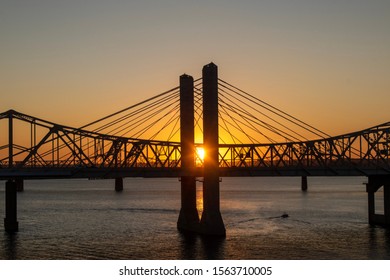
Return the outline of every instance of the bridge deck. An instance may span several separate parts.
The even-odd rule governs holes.
[[[134,167],[130,168],[84,168],[80,167],[70,168],[58,168],[36,167],[34,168],[4,168],[0,169],[0,179],[4,180],[17,177],[27,179],[76,178],[85,178],[98,179],[124,177],[143,177],[147,178],[166,177],[173,177],[190,176],[203,177],[203,167],[196,167],[192,173],[185,173],[182,169],[177,167],[171,168]],[[309,167],[305,168],[299,167],[271,168],[231,167],[221,167],[219,170],[219,177],[247,177],[256,176],[260,177],[275,176],[288,176],[292,177],[297,176],[358,176],[389,175],[389,170],[385,168],[376,168],[372,167],[364,168],[338,167],[330,167],[326,168],[320,167]]]

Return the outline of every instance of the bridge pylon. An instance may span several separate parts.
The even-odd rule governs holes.
[[[180,77],[180,121],[181,153],[181,167],[182,171],[181,182],[181,208],[177,224],[178,229],[182,231],[199,232],[199,218],[196,203],[196,177],[194,176],[195,170],[195,146],[194,141],[195,137],[194,126],[194,82],[193,77],[185,74]]]
[[[200,222],[196,205],[195,149],[194,112],[194,86],[193,77],[184,74],[180,78],[180,101],[181,145],[181,167],[182,171],[181,182],[181,208],[177,226],[179,230],[198,233],[206,235],[225,236],[226,232],[223,220],[220,211],[219,176],[219,162],[218,105],[218,70],[216,65],[212,63],[203,67],[203,146],[205,151],[203,171],[203,213]]]
[[[203,87],[203,143],[205,152],[204,161],[203,201],[204,202],[203,211],[200,223],[201,233],[210,235],[225,236],[226,232],[223,220],[220,211],[219,167],[219,149],[218,100],[218,67],[213,63],[204,66],[202,71]]]

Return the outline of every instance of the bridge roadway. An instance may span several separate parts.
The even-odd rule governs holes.
[[[78,178],[101,179],[136,177],[152,178],[192,176],[199,177],[203,177],[203,167],[196,167],[190,172],[185,172],[179,167],[127,167],[123,168],[107,167],[77,167],[38,167],[6,168],[0,168],[0,179],[5,180],[13,178],[18,178],[27,180],[36,179],[55,179]],[[339,163],[333,165],[329,163],[326,167],[320,166],[304,166],[274,167],[270,166],[264,167],[219,167],[219,177],[249,177],[253,176],[264,177],[270,176],[274,177],[279,176],[299,176],[363,176],[367,177],[377,175],[389,175],[389,171],[385,165],[378,167],[377,162],[373,160],[371,164],[368,160],[366,166],[349,165],[345,164],[344,166]],[[386,162],[388,166],[390,162]]]
[[[106,178],[129,177],[179,177],[188,175],[182,170],[183,162],[182,154],[185,149],[190,156],[185,170],[193,170],[189,176],[203,177],[203,160],[192,152],[200,148],[209,149],[206,144],[192,143],[190,148],[184,146],[179,142],[172,142],[129,138],[110,135],[60,125],[10,110],[0,114],[0,119],[7,120],[9,128],[7,144],[0,146],[0,179],[9,179],[20,177],[25,179],[52,178]],[[218,144],[217,153],[220,177],[237,176],[357,176],[390,175],[390,121],[367,129],[338,136],[298,142],[259,144]],[[14,127],[31,128],[24,132],[24,139],[31,138],[30,143],[17,142],[13,135],[21,132],[14,132]],[[193,167],[195,161],[197,167]]]
[[[269,144],[219,144],[219,165],[218,172],[220,177],[257,176],[359,176],[390,175],[390,123],[377,126],[361,131],[330,138],[301,142],[293,142]],[[189,168],[182,168],[182,148],[179,142],[164,142],[118,138],[113,137],[109,140],[105,139],[104,147],[106,155],[100,156],[96,138],[88,141],[94,141],[95,150],[91,151],[91,147],[75,142],[64,145],[70,155],[68,160],[60,160],[60,156],[56,156],[56,152],[40,153],[38,148],[24,148],[19,155],[19,160],[14,160],[11,165],[7,159],[0,162],[0,179],[10,179],[14,178],[29,179],[64,178],[85,178],[152,177],[177,177],[188,176],[203,177],[204,173],[203,161],[197,156],[192,157],[197,165]],[[61,149],[61,143],[57,143],[53,151]],[[195,144],[195,150],[205,147],[201,144]],[[51,140],[50,145],[57,141]],[[67,138],[73,138],[79,135]]]
[[[203,162],[198,155],[192,155],[186,168],[181,168],[183,164],[182,155],[184,150],[180,142],[169,142],[128,138],[101,134],[80,129],[62,126],[12,111],[0,114],[7,119],[12,133],[13,120],[25,121],[30,128],[31,145],[17,145],[11,136],[7,144],[0,147],[0,179],[10,179],[18,177],[25,179],[64,178],[106,178],[129,177],[160,177],[203,176]],[[328,138],[307,141],[263,144],[218,144],[219,177],[238,176],[359,176],[390,175],[390,121],[364,130]],[[42,139],[37,137],[37,133],[33,133],[38,125],[45,129]],[[208,146],[194,143],[194,149],[204,148],[207,154]]]

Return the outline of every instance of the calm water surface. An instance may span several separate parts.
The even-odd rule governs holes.
[[[10,236],[0,226],[0,259],[390,259],[390,232],[382,227],[369,227],[367,213],[367,197],[363,183],[366,178],[309,178],[309,190],[306,194],[300,191],[300,178],[223,178],[221,185],[221,211],[227,231],[226,239],[214,239],[182,235],[175,229],[180,207],[180,182],[176,179],[124,179],[125,190],[121,193],[115,193],[113,180],[61,180],[25,181],[25,192],[18,194],[18,218],[20,230],[17,234]],[[0,215],[4,218],[4,181],[0,181]],[[289,214],[288,218],[279,218],[284,213]],[[201,189],[199,184],[198,193],[200,201]]]

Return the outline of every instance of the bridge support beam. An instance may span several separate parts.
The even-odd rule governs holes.
[[[118,192],[122,192],[123,190],[123,179],[122,177],[119,177],[115,178],[115,191]]]
[[[17,185],[16,180],[11,179],[7,181],[6,180],[5,193],[5,214],[4,223],[5,231],[9,233],[14,233],[18,231],[17,210]]]
[[[225,236],[226,232],[223,220],[220,211],[219,169],[219,157],[218,108],[218,69],[216,65],[212,63],[204,66],[202,74],[203,82],[203,131],[205,155],[204,158],[204,171],[203,194],[203,198],[204,208],[200,223],[201,229],[201,233],[210,235]]]
[[[388,227],[390,227],[390,176],[386,175],[374,175],[368,177],[368,182],[366,185],[366,190],[368,194],[368,216],[370,225],[378,225]],[[375,208],[375,193],[383,186],[383,214],[377,214]]]
[[[194,140],[195,136],[194,131],[194,82],[193,77],[183,74],[185,75],[180,76],[180,121],[181,153],[181,167],[182,171],[181,182],[181,208],[177,224],[177,228],[182,231],[199,232],[199,218],[196,203],[196,179],[194,175],[195,159],[195,149]]]

